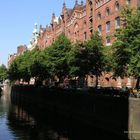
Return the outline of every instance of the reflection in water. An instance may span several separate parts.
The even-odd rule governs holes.
[[[11,130],[9,128],[7,124],[8,124],[7,115],[7,114],[9,107],[10,103],[9,92],[6,91],[5,90],[3,94],[0,98],[0,140],[14,140],[14,137]]]
[[[50,113],[46,112],[46,114],[38,112],[40,111],[38,110],[35,111],[37,112],[33,112],[27,108],[26,109],[26,110],[21,106],[14,105],[10,103],[10,97],[9,90],[5,90],[3,95],[0,99],[0,140],[96,140],[103,139],[101,140],[108,138],[108,140],[110,139],[114,139],[114,136],[113,136],[95,128],[81,124],[73,120],[65,119],[65,117]],[[120,138],[116,138],[117,140]]]
[[[47,126],[46,122],[42,122],[36,121],[33,116],[28,114],[23,108],[16,105],[11,104],[10,99],[10,88],[8,87],[7,86],[4,90],[3,94],[0,98],[0,140],[68,140],[67,136],[59,135],[57,131],[53,129],[48,125]]]
[[[22,140],[68,140],[68,138],[64,136],[59,135],[57,131],[51,128],[47,123],[48,122],[43,120],[43,122],[38,120],[38,122],[30,115],[26,112],[25,112],[23,108],[18,106],[12,105],[11,105],[9,109],[8,116],[8,125],[10,129],[10,130],[14,130],[15,139],[16,138]]]

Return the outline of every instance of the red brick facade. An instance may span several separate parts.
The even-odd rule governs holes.
[[[84,4],[82,0],[80,4],[79,4],[77,0],[76,0],[73,9],[71,9],[67,8],[65,3],[63,4],[62,13],[60,17],[56,17],[54,13],[52,15],[52,20],[50,26],[47,25],[44,29],[41,25],[40,28],[38,40],[38,45],[40,49],[45,48],[51,45],[56,38],[63,32],[72,42],[80,41],[84,41],[88,39],[90,39],[90,35],[95,31],[99,31],[103,38],[105,46],[106,45],[111,45],[114,39],[113,37],[115,30],[116,29],[120,27],[120,11],[123,5],[130,5],[131,7],[136,8],[139,6],[139,0],[86,0],[86,4]]]
[[[25,45],[21,45],[17,47],[17,53],[11,54],[9,55],[8,62],[8,67],[9,67],[11,63],[15,60],[16,57],[22,54],[27,50],[27,46]]]
[[[40,26],[39,36],[38,41],[38,46],[41,48],[47,47],[52,44],[52,43],[61,33],[65,33],[66,36],[73,42],[86,40],[87,36],[86,31],[86,4],[85,6],[81,0],[81,4],[78,4],[77,0],[73,9],[68,9],[65,4],[65,3],[63,4],[62,13],[60,16],[61,17],[56,17],[54,13],[52,15],[52,19],[51,24],[50,26],[46,26],[46,28],[42,28],[42,26]]]
[[[140,5],[140,0],[86,0],[86,4],[84,4],[82,0],[80,4],[79,5],[78,0],[76,0],[73,9],[71,9],[67,8],[65,3],[63,3],[62,13],[61,13],[60,17],[56,17],[54,13],[52,14],[52,18],[51,23],[48,27],[48,24],[44,29],[40,24],[39,34],[37,42],[37,46],[41,49],[43,49],[49,47],[57,38],[61,33],[63,33],[74,43],[77,41],[85,41],[89,39],[91,35],[94,31],[98,31],[101,36],[102,36],[104,41],[104,45],[108,45],[107,46],[112,44],[114,40],[114,34],[115,30],[121,26],[120,19],[120,11],[122,7],[126,5],[130,5],[131,7],[136,8]],[[108,87],[106,86],[120,87],[123,85],[127,85],[129,88],[129,84],[134,87],[136,81],[133,77],[121,79],[119,78],[113,78],[111,73],[103,73],[103,75],[99,80],[100,86],[103,86]],[[17,49],[17,53],[10,56],[8,60],[8,65],[10,65],[16,57],[16,56],[21,54],[27,49],[26,46],[19,46]],[[88,82],[88,86],[92,86],[91,87],[95,85],[96,77],[92,75],[88,75],[87,80]]]
[[[91,34],[97,30],[102,37],[104,42],[104,46],[108,46],[112,44],[115,38],[114,37],[115,30],[121,26],[120,13],[122,7],[127,5],[132,7],[133,8],[138,8],[140,5],[140,0],[86,0],[86,4],[84,5],[82,0],[80,4],[79,4],[77,0],[75,0],[75,4],[73,8],[74,9],[71,9],[67,8],[65,3],[63,4],[62,13],[58,19],[53,12],[52,17],[51,25],[44,28],[41,25],[40,28],[38,40],[38,46],[41,50],[42,49],[50,46],[53,42],[62,32],[74,43],[77,41],[84,41],[90,39]],[[100,86],[109,87],[107,86],[120,87],[124,85],[132,87],[135,85],[136,80],[131,77],[129,81],[128,79],[130,78],[119,79],[121,78],[113,78],[110,73],[103,73],[103,76],[99,79]],[[92,75],[88,77],[88,86],[94,86],[95,84],[96,77]]]

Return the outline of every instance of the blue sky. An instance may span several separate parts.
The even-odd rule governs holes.
[[[0,3],[0,64],[4,64],[7,65],[8,55],[16,52],[17,46],[24,44],[28,45],[31,38],[34,25],[34,23],[38,23],[38,28],[41,23],[44,27],[48,24],[50,24],[52,13],[53,12],[55,12],[56,16],[59,16],[61,12],[63,3],[64,0],[1,0]],[[73,7],[75,3],[75,0],[65,0],[67,8],[68,7]],[[87,0],[84,0],[84,4],[85,2]],[[81,0],[79,0],[80,4]]]

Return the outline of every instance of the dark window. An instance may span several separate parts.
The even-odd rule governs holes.
[[[116,17],[115,20],[115,28],[120,28],[120,17]]]
[[[99,35],[101,35],[102,31],[102,26],[100,25],[99,24],[98,29]]]
[[[110,22],[109,20],[107,23],[106,21],[106,32],[110,32],[110,25],[111,27]]]

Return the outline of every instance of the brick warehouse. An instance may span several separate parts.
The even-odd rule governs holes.
[[[60,17],[56,17],[54,13],[52,14],[52,18],[51,23],[48,27],[48,24],[44,29],[41,25],[40,27],[38,41],[37,46],[41,49],[45,48],[50,46],[53,42],[62,32],[74,43],[77,41],[85,41],[89,39],[91,35],[94,31],[98,31],[101,36],[102,36],[104,43],[105,46],[109,46],[113,43],[114,39],[113,35],[114,35],[116,29],[120,28],[121,24],[120,15],[121,8],[126,5],[130,6],[133,8],[138,8],[140,5],[140,0],[86,0],[86,4],[84,4],[82,0],[79,4],[78,1],[79,0],[75,0],[75,4],[73,8],[72,9],[68,8],[67,7],[65,1],[63,4],[62,11]],[[103,74],[102,78],[101,76],[99,82],[101,86],[110,86],[110,84],[115,87],[120,87],[123,85],[127,85],[128,87],[133,86],[134,86],[136,81],[131,77],[131,78],[124,77],[124,79],[112,79],[110,74],[103,73]],[[90,86],[94,86],[96,77],[92,76],[88,76],[88,85]],[[110,80],[106,80],[106,79],[106,78]]]
[[[120,22],[120,13],[121,7],[125,5],[129,5],[133,8],[137,8],[140,4],[140,0],[86,0],[86,4],[84,4],[82,0],[81,1],[79,5],[78,0],[75,0],[75,4],[73,8],[72,9],[68,8],[67,7],[65,1],[63,4],[62,11],[60,17],[56,17],[54,13],[53,12],[52,17],[51,24],[46,26],[44,29],[41,25],[39,31],[38,44],[39,48],[45,48],[51,45],[54,40],[63,32],[72,42],[80,41],[84,41],[90,39],[90,35],[95,31],[98,31],[102,36],[104,41],[104,45],[111,45],[114,39],[112,36],[117,28],[120,28],[121,23]]]
[[[44,29],[40,24],[40,28],[38,33],[37,31],[37,27],[36,23],[34,29],[33,33],[33,37],[29,48],[27,49],[32,50],[36,45],[41,49],[43,49],[49,47],[57,38],[61,33],[65,33],[66,36],[74,43],[77,41],[85,41],[89,39],[91,35],[94,31],[98,31],[101,36],[103,37],[105,47],[106,46],[108,46],[112,44],[114,40],[113,35],[116,29],[121,27],[120,18],[120,11],[123,6],[128,5],[132,7],[133,8],[137,8],[140,4],[140,0],[86,0],[86,1],[85,5],[82,0],[79,4],[78,0],[75,0],[75,4],[73,8],[67,8],[66,4],[64,1],[62,8],[61,14],[59,17],[55,16],[55,13],[52,14],[51,24],[46,26]],[[124,77],[124,79],[117,78],[119,79],[112,79],[110,73],[103,73],[103,74],[102,78],[101,76],[99,82],[101,86],[107,86],[120,87],[123,85],[131,86],[135,85],[135,79],[132,78],[134,77],[126,78],[128,77]],[[93,75],[89,75],[88,78],[87,83],[88,81],[88,86],[94,86],[95,84],[95,79],[96,79]],[[11,63],[12,59],[9,59],[9,63]],[[13,55],[13,56],[15,60],[15,55]],[[107,80],[105,79],[109,79],[109,81]]]

